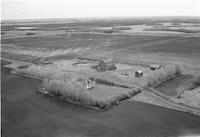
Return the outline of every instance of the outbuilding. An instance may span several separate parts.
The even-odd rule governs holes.
[[[110,59],[108,59],[99,61],[99,64],[97,66],[97,70],[102,71],[111,70],[115,70],[116,68],[115,64],[116,66],[116,64],[112,58]]]
[[[141,70],[137,70],[135,73],[135,77],[143,77],[143,71]]]
[[[151,64],[150,66],[150,70],[154,71],[160,69],[161,69],[161,65],[155,64]]]

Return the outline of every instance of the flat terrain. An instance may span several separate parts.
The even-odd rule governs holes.
[[[136,70],[140,69],[144,71],[144,77],[149,71],[149,64],[156,64],[164,65],[175,64],[180,64],[184,69],[184,73],[200,74],[200,32],[183,32],[186,27],[195,31],[200,28],[200,19],[157,19],[152,19],[100,20],[63,20],[57,21],[53,20],[14,22],[2,23],[1,56],[6,60],[10,59],[28,62],[36,68],[44,66],[43,71],[36,71],[34,72],[44,74],[51,76],[61,69],[69,75],[88,76],[97,76],[98,78],[122,84],[134,86],[133,84],[139,85],[141,79],[134,76]],[[143,91],[139,96],[135,96],[131,99],[107,111],[98,111],[90,109],[64,102],[37,92],[38,87],[41,83],[41,81],[20,76],[9,73],[10,69],[1,67],[1,71],[2,75],[1,79],[2,121],[2,136],[7,137],[52,137],[80,136],[93,137],[111,136],[156,137],[164,137],[191,136],[200,135],[200,117],[192,114],[165,108],[164,107],[173,108],[173,101],[167,104],[163,101],[161,96],[157,96],[152,92]],[[98,72],[91,68],[96,62],[85,60],[79,60],[86,63],[79,63],[74,66],[74,58],[81,58],[98,59],[113,58],[118,61],[116,70],[103,72]],[[188,81],[192,77],[176,77],[178,78],[162,84],[155,88],[165,95],[172,97],[176,96],[182,84]],[[127,92],[127,89],[102,85],[98,85],[90,94],[92,95],[96,94],[100,97],[105,98],[120,93]],[[187,103],[191,106],[199,105],[199,93],[198,89],[190,92],[184,92],[182,98],[176,102],[182,101]],[[132,30],[121,30],[113,33],[108,31],[114,27],[120,27],[118,26],[132,27]],[[55,70],[51,72],[47,65],[41,65],[44,60],[52,61],[52,68]],[[24,65],[23,63],[15,61],[10,61],[20,65]],[[147,32],[141,27],[147,27]],[[151,104],[159,105],[163,107],[160,107]],[[2,65],[7,62],[2,61]],[[12,64],[12,68],[17,66]],[[178,110],[182,110],[180,106]]]
[[[200,91],[200,87],[197,88],[190,91],[185,91],[181,96],[181,102],[189,105],[200,109],[200,95],[199,97]]]
[[[168,96],[175,97],[179,94],[180,91],[181,93],[181,87],[185,87],[183,86],[188,83],[192,78],[192,76],[190,75],[181,75],[171,80],[164,82],[154,88],[158,91],[159,91],[164,94]]]
[[[199,48],[200,39],[197,37],[163,36],[143,36],[139,35],[129,36],[118,36],[99,34],[73,34],[69,36],[67,35],[61,35],[45,37],[30,37],[24,38],[6,39],[2,39],[2,52],[7,52],[15,54],[36,56],[37,57],[50,57],[69,54],[74,54],[74,56],[104,57],[113,57],[127,59],[141,60],[159,62],[163,62],[167,63],[172,62],[180,62],[185,64],[189,64],[189,66],[199,67],[200,62],[198,58],[200,58],[200,46]]]
[[[95,48],[102,49],[116,50],[121,49],[135,51],[146,51],[153,52],[174,53],[183,54],[187,53],[187,55],[200,55],[196,53],[200,50],[199,45],[198,45],[200,41],[198,37],[191,37],[169,36],[116,36],[101,34],[71,34],[70,36],[66,35],[55,36],[47,37],[35,37],[8,39],[2,40],[3,45],[4,44],[12,44],[29,49],[34,48],[38,48],[61,49],[65,49],[70,48],[74,49],[79,48],[84,48],[89,47],[95,49]]]
[[[111,86],[102,85],[98,84],[90,93],[89,91],[89,95],[93,97],[92,98],[96,99],[97,100],[108,100],[112,98],[120,95],[121,94],[126,94],[132,90],[130,89],[122,88]]]
[[[52,136],[56,137],[71,136],[85,136],[89,137],[108,136],[122,137],[120,136],[151,137],[159,136],[166,137],[173,136],[196,135],[200,135],[200,117],[191,114],[168,109],[144,103],[136,102],[125,102],[117,107],[108,111],[101,112],[62,102],[48,96],[44,96],[36,91],[40,81],[28,78],[17,76],[9,73],[8,69],[2,68],[2,94],[1,98],[2,102],[2,133],[4,137],[8,137],[12,136],[19,137],[25,137],[29,136],[32,137],[36,136],[41,137],[47,137]]]

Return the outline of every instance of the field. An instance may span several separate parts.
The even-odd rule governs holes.
[[[180,102],[186,104],[187,104],[193,107],[200,108],[200,98],[199,94],[200,90],[200,87],[199,87],[197,88],[196,88],[192,90],[188,90],[183,93],[180,98]]]
[[[184,88],[193,77],[200,75],[200,35],[199,28],[200,20],[196,19],[181,20],[171,19],[146,19],[142,20],[138,19],[130,19],[120,20],[115,19],[111,20],[70,20],[50,21],[46,20],[33,22],[2,22],[1,59],[10,62],[2,65],[7,71],[3,70],[3,87],[2,91],[3,95],[3,131],[5,136],[11,136],[15,133],[20,136],[28,136],[32,134],[36,136],[49,136],[51,131],[51,135],[60,136],[68,135],[73,136],[85,135],[86,136],[113,136],[130,136],[129,132],[137,136],[166,136],[170,136],[185,135],[187,130],[193,133],[200,133],[198,127],[199,122],[193,122],[199,120],[198,116],[188,116],[189,114],[154,106],[155,105],[200,115],[198,86],[191,90],[185,90]],[[75,80],[79,78],[84,78],[92,81],[96,83],[95,87],[91,89],[78,90],[70,80]],[[99,71],[94,67],[100,65],[101,60],[109,59],[113,59],[116,69],[103,71]],[[49,93],[54,93],[55,98],[37,91],[44,80],[54,82],[49,88],[45,87]],[[103,112],[86,108],[84,106],[99,106],[99,102],[106,104],[115,104],[110,109]],[[23,122],[17,129],[15,122],[18,118],[11,116],[21,114],[27,118],[20,117]],[[150,65],[162,65],[159,69],[154,71],[150,69]],[[141,93],[133,94],[129,92],[133,89],[141,89]],[[140,77],[137,77],[135,72],[139,70],[144,74]],[[137,130],[141,131],[141,127],[148,130],[141,134],[138,134]],[[26,113],[13,109],[15,103],[17,108]],[[180,123],[172,122],[176,119],[180,119]],[[42,120],[43,129],[38,128]],[[168,118],[159,120],[158,117],[167,117]],[[22,132],[23,127],[27,129],[27,132]],[[170,124],[174,128],[170,128],[165,126]],[[151,119],[159,121],[152,123]],[[83,106],[75,105],[77,102]],[[170,130],[163,130],[162,128],[167,128]],[[179,125],[181,129],[176,130]],[[97,128],[101,131],[93,130]],[[12,128],[14,132],[9,132]],[[16,87],[16,92],[12,94],[15,89]],[[30,114],[31,110],[35,113]],[[30,121],[33,117],[34,121]],[[137,125],[133,125],[135,121]]]
[[[125,94],[129,92],[130,90],[131,92],[131,89],[127,89],[111,86],[107,86],[98,84],[94,90],[90,92],[89,91],[89,95],[93,97],[95,99],[100,100],[98,99],[103,100],[107,100],[120,94]]]
[[[37,57],[47,57],[64,56],[68,54],[75,56],[85,56],[93,58],[96,57],[112,57],[125,59],[136,60],[140,60],[149,62],[168,63],[179,62],[198,69],[200,63],[198,59],[200,56],[200,52],[199,45],[200,41],[198,37],[191,37],[169,36],[118,36],[98,34],[73,34],[70,36],[64,35],[45,37],[32,37],[24,38],[6,39],[2,39],[2,53],[7,52],[15,54],[25,55],[29,55]]]
[[[155,89],[163,93],[168,96],[175,97],[180,95],[183,91],[181,90],[184,85],[188,83],[190,80],[191,82],[192,76],[190,75],[180,75],[171,80],[164,82],[159,85],[155,87]]]
[[[105,112],[101,112],[68,103],[64,103],[48,96],[45,96],[36,91],[41,81],[11,74],[8,69],[2,67],[2,91],[1,95],[2,105],[2,134],[4,137],[17,136],[23,137],[32,136],[36,136],[47,137],[52,136],[57,137],[69,135],[70,136],[85,136],[90,137],[113,136],[117,137],[126,136],[132,136],[151,137],[160,136],[164,137],[171,136],[178,136],[194,134],[200,134],[199,128],[200,124],[200,117],[191,114],[168,109],[140,102],[129,102],[123,103],[117,107]]]

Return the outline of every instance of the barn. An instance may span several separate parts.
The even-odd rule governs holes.
[[[137,70],[135,73],[135,77],[143,77],[143,71],[141,70]]]
[[[161,68],[161,65],[155,64],[151,64],[150,66],[150,70],[155,71],[153,70],[157,70]]]
[[[115,70],[116,68],[115,64],[116,66],[116,64],[113,59],[105,59],[107,60],[103,60],[99,61],[99,64],[97,66],[97,70],[102,71],[111,70]]]

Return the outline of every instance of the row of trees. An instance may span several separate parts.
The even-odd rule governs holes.
[[[126,99],[130,98],[135,95],[142,91],[140,90],[142,89],[129,89],[131,90],[127,93],[121,94],[117,96],[111,98],[107,100],[97,100],[93,98],[88,94],[86,93],[84,88],[80,87],[79,86],[75,87],[69,82],[61,80],[55,79],[49,80],[45,79],[44,81],[43,79],[41,90],[43,90],[47,91],[48,94],[59,97],[60,98],[63,100],[72,102],[91,107],[101,109],[107,109],[113,106],[113,105],[117,105],[120,102]]]
[[[163,81],[165,81],[170,78],[171,78],[176,75],[181,74],[181,66],[179,65],[169,65],[167,66],[166,66],[162,69],[157,70],[149,73],[145,78],[143,82],[144,86],[143,84],[144,87],[149,86],[147,87],[153,86]]]

